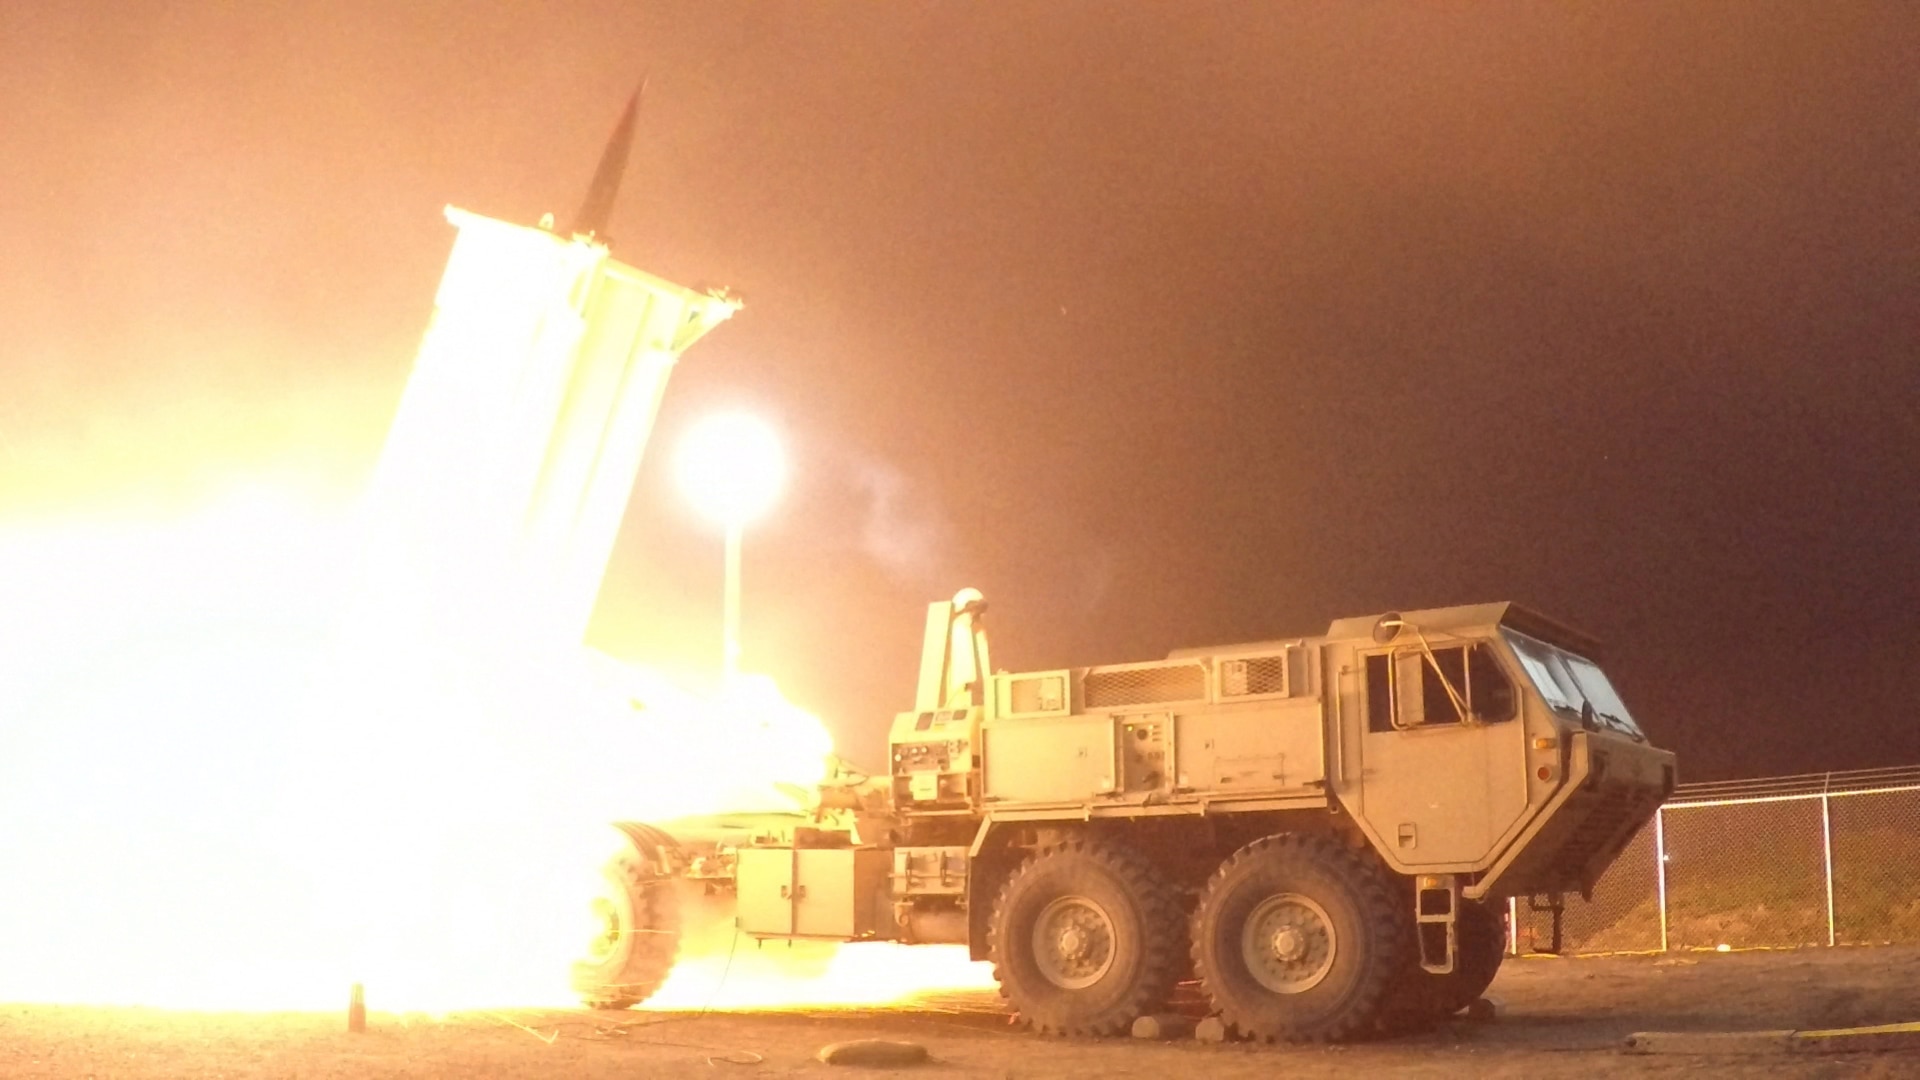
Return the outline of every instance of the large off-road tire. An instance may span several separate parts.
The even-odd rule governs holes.
[[[1088,840],[1074,840],[1041,849],[1019,866],[1003,884],[993,909],[989,934],[994,971],[1002,993],[1030,1026],[1041,1033],[1071,1035],[1111,1035],[1126,1030],[1138,1016],[1159,1011],[1171,997],[1186,940],[1179,905],[1171,886],[1150,862],[1129,848]]]
[[[670,867],[663,864],[663,853],[676,849],[673,840],[658,829],[642,825],[621,825],[630,842],[602,867],[602,887],[591,901],[595,932],[583,956],[574,962],[571,973],[571,987],[585,1006],[597,1009],[625,1009],[642,1002],[659,989],[677,958],[681,935],[679,898]]]
[[[1343,1040],[1374,1031],[1394,982],[1406,966],[1411,912],[1401,910],[1382,868],[1329,838],[1284,833],[1251,842],[1225,861],[1210,879],[1193,919],[1193,960],[1203,988],[1223,1020],[1242,1036],[1263,1041],[1311,1042]]]

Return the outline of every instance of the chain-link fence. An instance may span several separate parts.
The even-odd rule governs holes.
[[[1920,766],[1682,786],[1626,848],[1596,885],[1590,900],[1569,897],[1562,917],[1562,950],[1570,953],[1920,942]],[[1553,917],[1522,898],[1513,903],[1513,948],[1518,952],[1549,950]]]

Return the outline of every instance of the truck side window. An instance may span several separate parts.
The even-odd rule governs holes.
[[[1449,691],[1449,687],[1464,700],[1467,696],[1465,648],[1441,648],[1432,650],[1430,662],[1422,666],[1421,689],[1424,719],[1426,723],[1457,723],[1462,718]]]
[[[1365,663],[1368,727],[1371,732],[1389,732],[1394,730],[1391,691],[1391,657],[1388,653],[1366,656]]]
[[[1470,704],[1475,718],[1483,722],[1498,722],[1512,719],[1515,714],[1516,697],[1513,684],[1486,644],[1477,644],[1471,648],[1467,658],[1467,676]]]
[[[1463,720],[1453,695],[1457,694],[1474,720],[1482,722],[1496,722],[1511,719],[1514,713],[1514,688],[1485,643],[1475,645],[1433,649],[1430,660],[1422,669],[1422,702],[1425,723],[1456,723]]]
[[[1432,649],[1420,659],[1418,686],[1413,686],[1411,656],[1406,667],[1396,667],[1394,654],[1378,654],[1366,657],[1368,727],[1371,732],[1460,723],[1463,719],[1455,695],[1475,720],[1483,723],[1509,720],[1516,714],[1514,686],[1485,643]]]

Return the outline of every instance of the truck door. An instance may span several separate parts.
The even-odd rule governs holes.
[[[1425,867],[1479,861],[1525,811],[1527,805],[1526,760],[1514,681],[1486,642],[1431,646],[1421,641],[1360,655],[1365,726],[1361,738],[1362,774],[1361,801],[1365,817],[1393,857],[1403,865]]]

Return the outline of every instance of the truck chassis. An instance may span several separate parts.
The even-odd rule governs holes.
[[[1586,892],[1674,786],[1674,757],[1650,746],[1594,660],[1598,647],[1578,634],[1509,603],[1340,619],[1322,636],[1175,652],[1162,662],[992,674],[977,591],[929,608],[916,708],[893,721],[886,776],[838,778],[822,786],[812,812],[622,825],[626,849],[608,864],[595,909],[600,933],[573,971],[575,989],[590,1007],[623,1008],[642,1002],[664,982],[678,947],[683,889],[729,898],[738,932],[757,938],[966,944],[975,960],[991,960],[1003,994],[1025,1023],[1044,1034],[1109,1035],[1166,1006],[1178,981],[1196,977],[1214,1012],[1240,1037],[1269,1041],[1338,1041],[1417,1026],[1466,1007],[1491,984],[1505,952],[1505,899]]]

